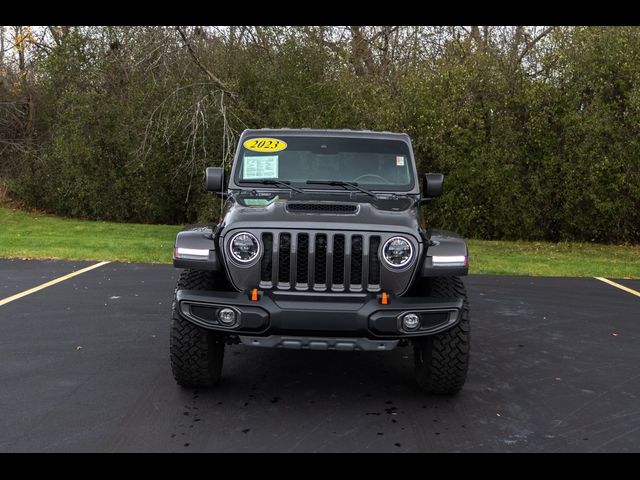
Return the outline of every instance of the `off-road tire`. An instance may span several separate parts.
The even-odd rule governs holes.
[[[465,286],[459,277],[437,277],[428,280],[425,284],[425,294],[432,297],[464,298],[460,321],[454,327],[444,332],[414,342],[415,378],[420,387],[428,393],[447,395],[452,395],[460,391],[466,380],[469,362],[470,348],[470,323],[469,308]]]
[[[206,330],[182,318],[177,311],[176,298],[174,294],[172,310],[170,337],[170,362],[173,375],[178,384],[185,387],[212,387],[220,380],[223,363],[225,344],[223,336]],[[216,283],[213,272],[194,270],[184,270],[180,275],[176,289],[207,290],[213,290]]]

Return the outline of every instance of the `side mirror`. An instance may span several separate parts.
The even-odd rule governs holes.
[[[442,195],[443,191],[443,187],[444,175],[440,173],[428,173],[424,175],[423,186],[423,196],[428,199],[434,198]]]
[[[213,192],[217,194],[221,194],[223,189],[224,181],[224,169],[220,167],[207,167],[205,171],[205,183],[207,190]]]

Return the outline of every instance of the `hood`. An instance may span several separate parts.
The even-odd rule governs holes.
[[[280,228],[284,229],[303,228],[315,229],[404,232],[416,235],[419,228],[417,198],[413,196],[389,194],[380,194],[375,198],[360,192],[311,192],[299,193],[286,190],[270,191],[252,191],[233,192],[226,200],[221,225],[224,231],[239,228]]]

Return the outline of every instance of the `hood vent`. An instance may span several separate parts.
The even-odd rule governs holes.
[[[286,208],[291,212],[296,213],[323,213],[346,214],[355,214],[358,210],[358,205],[349,204],[327,203],[288,203]]]

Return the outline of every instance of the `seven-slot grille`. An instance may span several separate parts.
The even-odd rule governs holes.
[[[263,232],[261,238],[264,248],[264,254],[261,260],[260,288],[268,288],[323,291],[349,291],[353,292],[368,291],[375,292],[380,290],[380,263],[378,257],[378,251],[381,241],[379,235],[364,233],[288,232]]]

